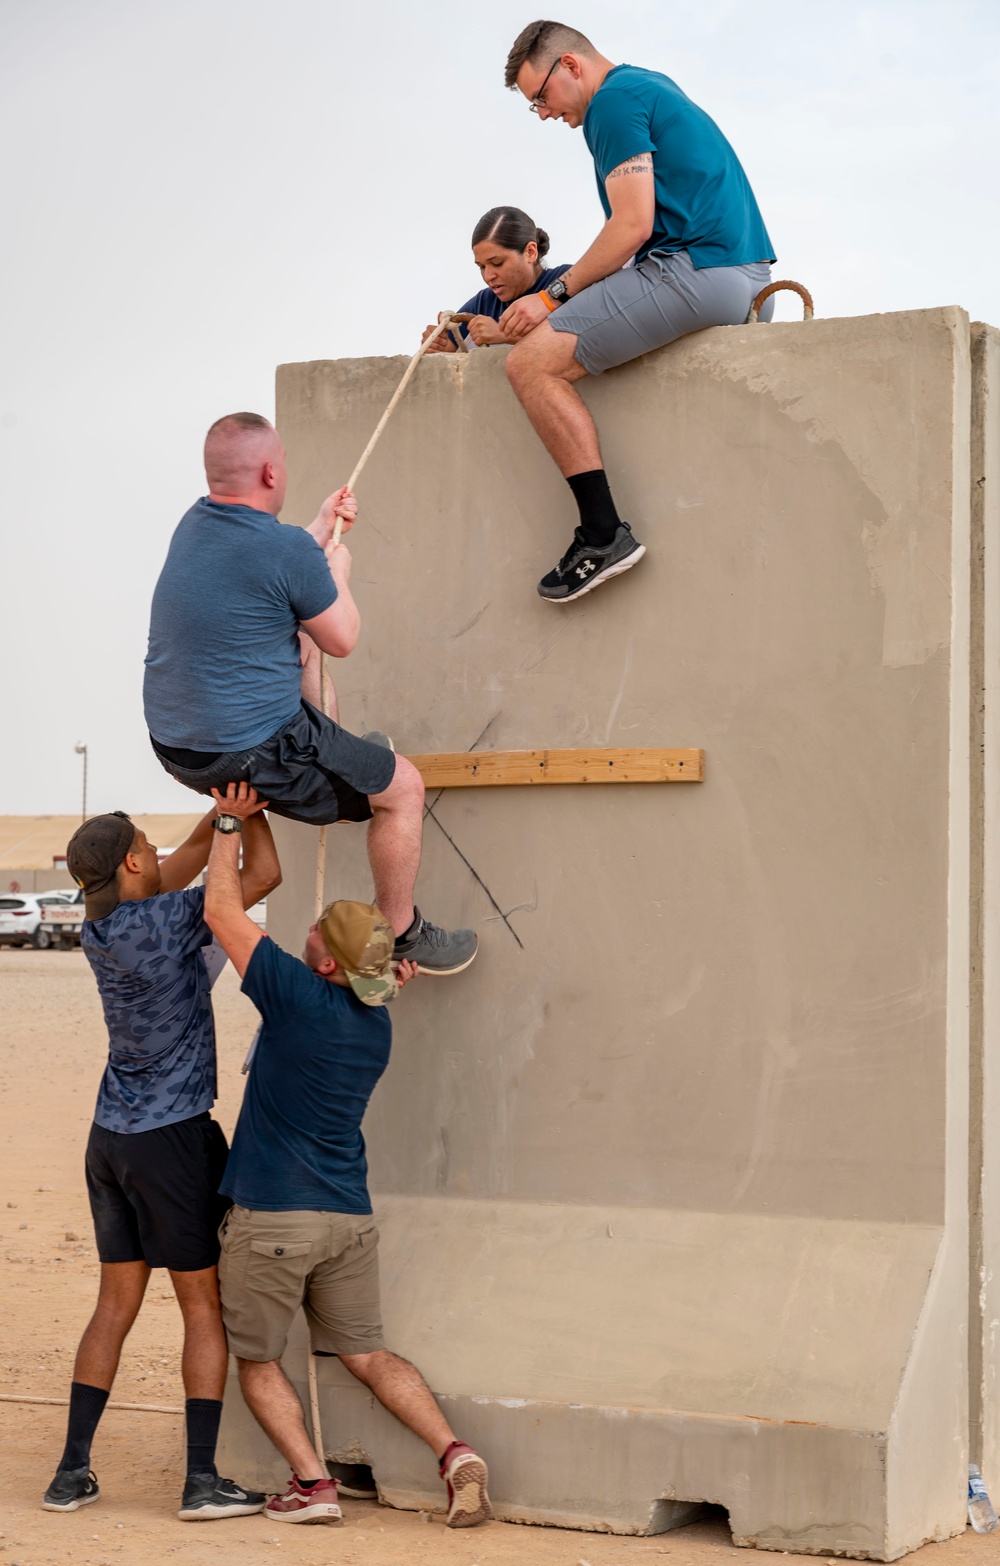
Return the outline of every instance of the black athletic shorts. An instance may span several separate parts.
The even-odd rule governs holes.
[[[151,1267],[161,1267],[176,1271],[195,1271],[217,1265],[220,1249],[217,1231],[231,1203],[218,1192],[229,1153],[224,1133],[207,1111],[185,1121],[132,1134],[116,1133],[93,1123],[87,1147],[85,1169],[99,1257],[102,1263],[144,1261]]]
[[[201,756],[189,751],[172,750],[151,737],[153,749],[164,768],[183,785],[208,796],[214,786],[224,792],[228,782],[248,781],[276,815],[314,826],[341,821],[366,821],[373,815],[367,796],[383,792],[391,782],[396,768],[393,752],[352,735],[303,700],[299,712],[272,737],[243,752]]]

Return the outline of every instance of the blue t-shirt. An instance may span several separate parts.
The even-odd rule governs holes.
[[[590,102],[583,121],[584,136],[594,160],[600,198],[607,217],[612,214],[604,183],[610,171],[641,153],[652,152],[655,189],[655,215],[652,235],[638,253],[638,261],[654,250],[670,252],[686,249],[696,269],[774,261],[773,249],[745,173],[729,143],[709,115],[692,102],[671,79],[660,73],[628,65],[614,66]]]
[[[372,1092],[389,1062],[392,1025],[386,1007],[367,1007],[347,988],[329,982],[264,936],[255,948],[241,986],[261,1014],[262,1024],[221,1190],[239,1206],[264,1211],[329,1211],[362,1215],[372,1211],[367,1186],[367,1164],[361,1124]]]
[[[211,1108],[216,1098],[216,1047],[209,977],[201,950],[214,939],[204,920],[204,888],[161,893],[140,901],[122,902],[107,917],[82,924],[81,943],[97,982],[109,1035],[109,1058],[99,1091],[94,1121],[103,1128],[116,1132],[137,1133],[187,1120]]]
[[[323,551],[309,533],[256,509],[202,499],[189,510],[175,531],[153,596],[144,688],[145,717],[150,734],[164,745],[211,752],[240,751],[271,737],[300,710],[301,673],[298,623],[322,613],[334,603],[338,594]]]
[[[504,311],[516,301],[503,302],[491,288],[486,287],[461,307],[460,313],[467,313],[489,317],[494,320],[499,320]],[[533,285],[527,290],[526,294],[539,293],[568,270],[571,264],[567,263],[543,270]],[[459,329],[464,337],[468,337],[468,327],[463,324]]]

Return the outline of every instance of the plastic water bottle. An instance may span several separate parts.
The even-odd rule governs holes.
[[[977,1465],[970,1465],[968,1481],[968,1511],[970,1523],[977,1533],[990,1533],[998,1528],[998,1518]]]

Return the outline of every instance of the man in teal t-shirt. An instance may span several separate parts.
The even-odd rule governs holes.
[[[618,515],[606,478],[594,423],[572,383],[628,361],[700,328],[745,322],[754,298],[769,281],[773,248],[745,174],[733,150],[713,120],[664,74],[608,60],[578,31],[555,21],[536,21],[524,29],[509,52],[505,85],[521,92],[539,118],[559,120],[582,131],[593,159],[606,225],[580,260],[556,283],[509,306],[499,324],[514,347],[507,360],[507,374],[534,427],[567,480],[578,504],[580,522],[569,550],[537,586],[541,597],[568,603],[636,564],[646,551]],[[770,300],[760,314],[770,319]]]

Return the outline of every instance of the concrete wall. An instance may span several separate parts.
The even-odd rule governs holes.
[[[533,584],[561,553],[573,524],[572,503],[507,388],[500,350],[423,364],[364,476],[362,521],[350,540],[365,634],[338,677],[345,726],[387,728],[403,752],[587,745],[704,745],[704,785],[472,790],[430,795],[419,901],[436,921],[477,925],[482,955],[460,979],[420,982],[396,1006],[394,1058],[367,1117],[389,1343],[419,1363],[464,1434],[484,1446],[499,1515],[627,1532],[659,1531],[688,1515],[676,1502],[722,1502],[740,1543],[888,1559],[963,1527],[968,1421],[970,826],[970,332],[959,309],[706,332],[587,385],[619,505],[650,550],[636,571],[567,609],[541,602]],[[403,360],[285,366],[278,374],[279,417],[293,480],[286,517],[303,523],[354,462],[403,371]],[[439,1495],[430,1456],[326,1360],[320,1377],[328,1449],[369,1455],[385,1498],[412,1507]],[[271,933],[296,950],[312,909],[316,833],[279,824],[285,883],[268,907]],[[283,1468],[233,1395],[225,1421],[227,1451],[244,1479],[278,1484]],[[327,895],[371,895],[359,829],[330,832]],[[305,1378],[301,1332],[286,1357],[293,1378]]]
[[[1000,1122],[1000,902],[1000,602],[1000,332],[976,322],[972,329],[973,437],[972,441],[973,641],[972,715],[973,943],[971,976],[970,1259],[970,1458],[980,1465],[992,1494],[1000,1493],[1000,1139],[996,1133]]]

